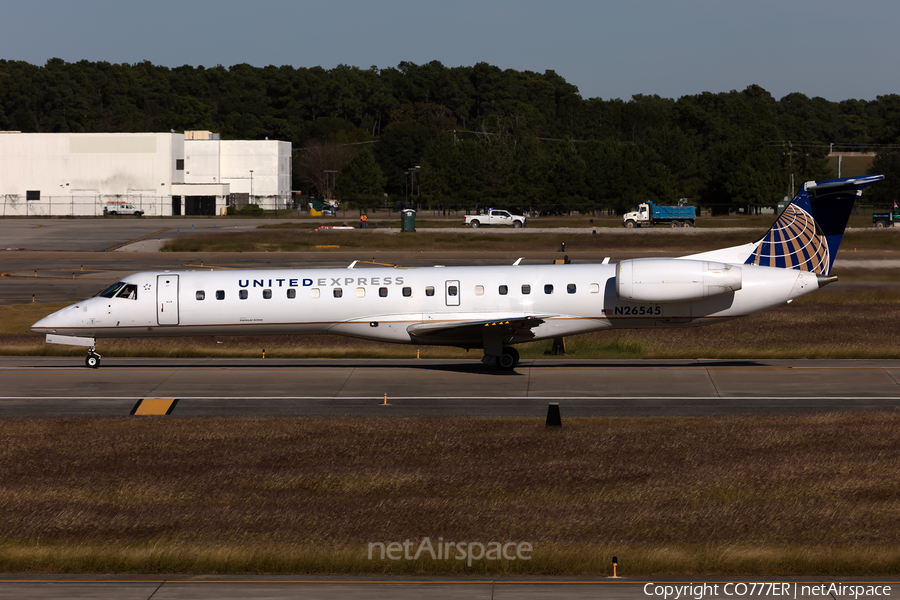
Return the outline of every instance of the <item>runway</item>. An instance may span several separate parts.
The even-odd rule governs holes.
[[[362,578],[200,577],[167,579],[151,577],[64,577],[0,579],[0,598],[30,598],[55,599],[86,598],[118,600],[173,599],[212,600],[243,600],[247,598],[340,600],[347,599],[389,600],[427,598],[434,600],[465,598],[469,600],[499,600],[512,599],[545,600],[566,599],[635,600],[653,598],[674,600],[676,587],[684,592],[687,585],[693,594],[679,594],[679,598],[714,600],[721,598],[764,598],[774,596],[796,600],[822,600],[835,598],[825,592],[832,586],[854,586],[849,593],[839,594],[838,598],[848,598],[862,586],[862,598],[897,599],[900,593],[896,578],[731,578],[702,578],[690,579],[666,577],[657,579],[567,578],[544,579],[484,578],[474,577],[470,579],[401,578],[391,579]]]
[[[169,399],[169,417],[262,416],[408,416],[545,417],[549,402],[559,402],[563,417],[690,416],[825,412],[848,410],[897,410],[900,405],[900,360],[591,360],[523,360],[515,372],[507,373],[487,368],[475,360],[395,360],[357,359],[334,360],[105,358],[100,369],[86,369],[80,357],[0,357],[0,375],[4,382],[0,406],[0,417],[129,416],[140,400]]]

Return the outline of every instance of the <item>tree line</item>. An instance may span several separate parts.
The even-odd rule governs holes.
[[[557,73],[504,70],[482,62],[470,67],[446,67],[436,61],[421,65],[405,62],[391,68],[339,66],[332,69],[240,65],[168,68],[147,63],[127,64],[51,59],[43,66],[0,59],[0,130],[31,132],[117,132],[209,130],[221,133],[224,139],[276,139],[290,141],[294,149],[294,189],[377,204],[387,195],[434,207],[517,206],[565,206],[568,210],[627,209],[646,199],[668,204],[685,197],[692,204],[774,204],[806,180],[834,177],[825,158],[830,149],[878,151],[877,168],[900,171],[900,96],[892,94],[866,100],[829,101],[795,92],[777,100],[757,85],[725,93],[700,93],[675,99],[638,95],[628,100],[584,98]],[[871,191],[887,200],[900,190],[888,180]]]

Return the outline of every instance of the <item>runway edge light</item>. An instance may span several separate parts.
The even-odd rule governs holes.
[[[616,556],[613,556],[612,561],[613,569],[613,573],[612,578],[618,578],[617,573],[617,565],[618,561]]]

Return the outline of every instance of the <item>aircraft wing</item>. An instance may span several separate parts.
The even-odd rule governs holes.
[[[554,315],[528,315],[511,317],[464,321],[444,321],[433,323],[420,323],[409,326],[407,330],[411,337],[430,344],[454,345],[464,347],[480,347],[488,330],[492,336],[498,335],[507,343],[527,341],[534,337],[532,329],[544,323],[545,319]]]

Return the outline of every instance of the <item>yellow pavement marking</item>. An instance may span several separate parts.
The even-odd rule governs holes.
[[[151,398],[138,400],[130,415],[169,415],[174,408],[178,399]]]

